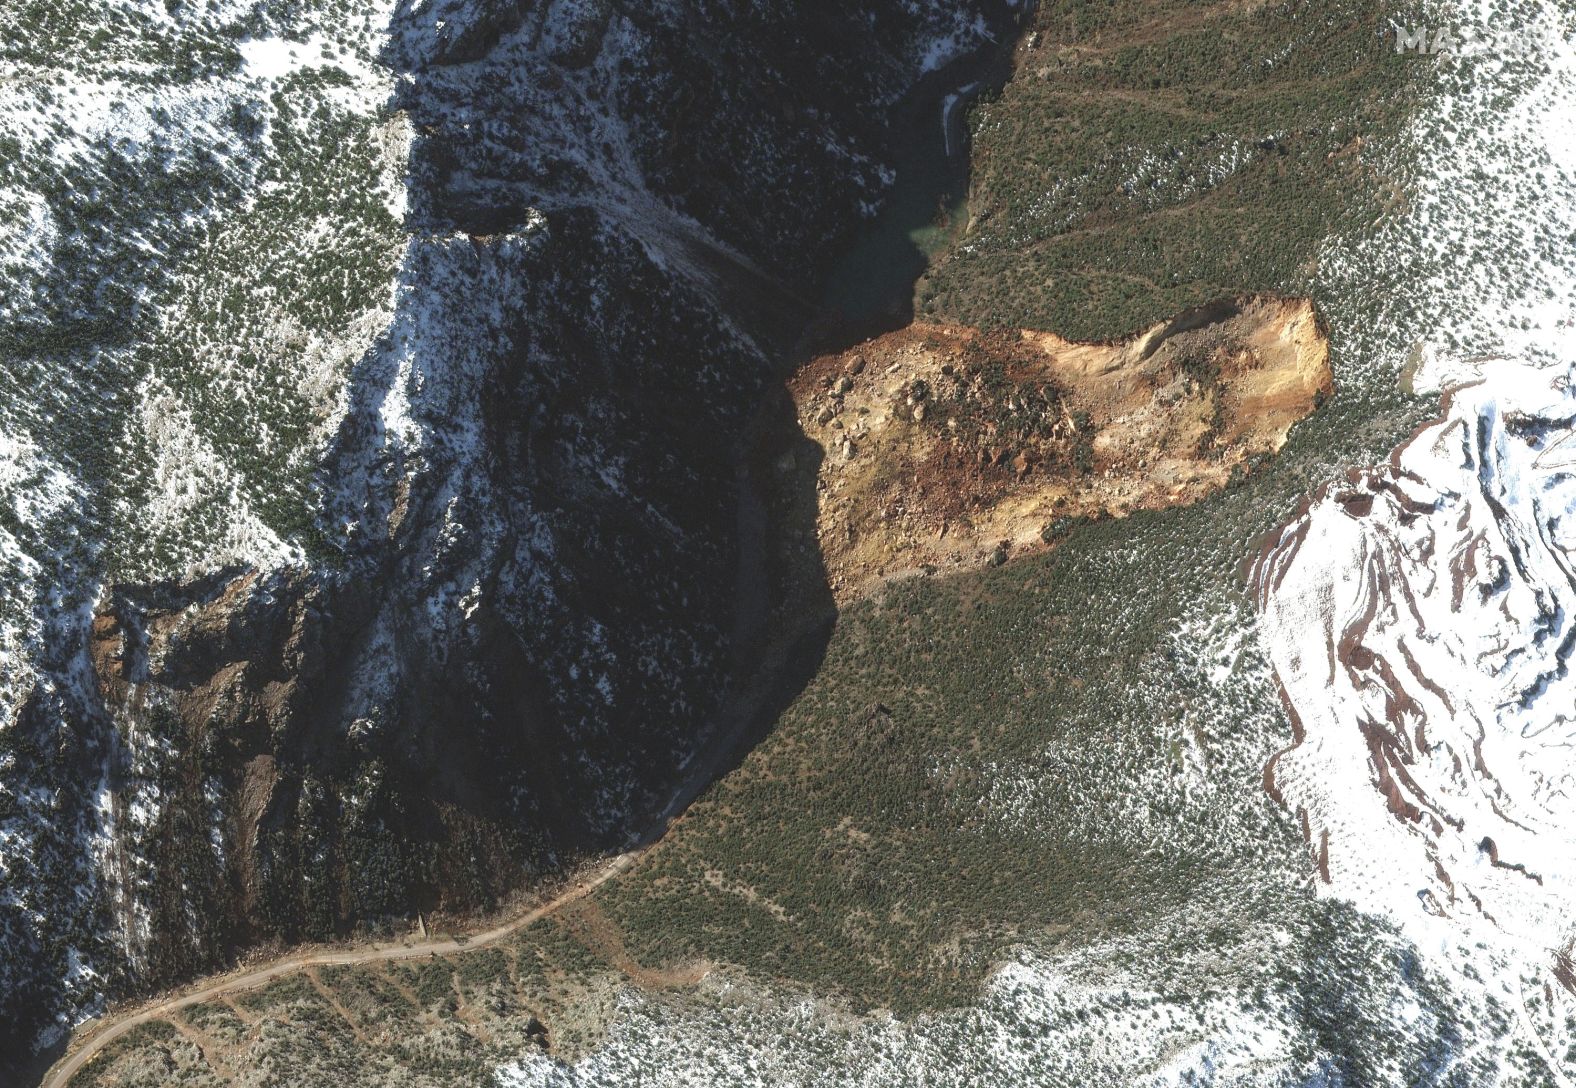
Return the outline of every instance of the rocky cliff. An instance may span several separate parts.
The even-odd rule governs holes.
[[[102,556],[42,604],[19,707],[0,731],[5,860],[0,917],[0,1055],[21,1056],[42,1033],[112,995],[165,984],[226,962],[245,946],[326,938],[422,911],[478,912],[643,828],[680,780],[728,686],[730,649],[757,619],[740,601],[739,449],[784,338],[804,316],[797,302],[890,183],[884,121],[908,86],[1010,24],[1010,8],[872,0],[849,6],[742,0],[625,5],[604,0],[437,0],[397,8],[378,60],[396,76],[386,122],[408,132],[404,230],[391,307],[368,350],[351,366],[309,468],[310,515],[279,563],[197,561],[158,579],[124,582]],[[238,439],[268,449],[271,431]]]

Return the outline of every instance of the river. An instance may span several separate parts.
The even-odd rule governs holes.
[[[899,105],[891,139],[896,178],[881,211],[832,269],[825,282],[820,308],[828,324],[843,334],[869,335],[905,325],[913,318],[913,287],[935,255],[954,244],[967,229],[970,170],[969,107],[979,96],[1000,87],[1009,73],[1010,50],[1001,44],[993,44],[925,76]]]

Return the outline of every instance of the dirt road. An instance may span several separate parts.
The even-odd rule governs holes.
[[[360,948],[295,955],[252,970],[211,979],[177,996],[143,1007],[122,1018],[93,1029],[81,1046],[50,1069],[39,1088],[65,1088],[75,1073],[101,1052],[107,1045],[142,1024],[170,1016],[180,1010],[227,994],[257,988],[281,977],[311,967],[353,965],[454,953],[495,944],[580,898],[631,867],[642,851],[633,849],[608,860],[554,898],[494,928],[465,938],[444,938],[411,943],[364,946]]]

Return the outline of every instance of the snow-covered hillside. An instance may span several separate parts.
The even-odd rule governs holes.
[[[586,851],[621,843],[640,815],[660,807],[725,688],[738,550],[733,497],[739,435],[769,370],[763,313],[780,315],[889,183],[882,115],[918,76],[984,40],[977,7],[879,0],[832,14],[774,2],[619,7],[596,0],[187,4],[69,0],[0,11],[0,812],[0,1058],[10,1058],[119,991],[159,985],[222,962],[246,942],[322,937],[436,904],[481,909]]]
[[[742,542],[734,501],[745,425],[770,375],[773,326],[891,182],[881,120],[906,86],[979,43],[1008,5],[866,0],[852,7],[767,0],[616,5],[602,0],[327,0],[298,4],[61,0],[0,11],[0,702],[0,1071],[115,995],[182,980],[257,942],[293,943],[401,921],[416,909],[484,910],[584,855],[619,847],[689,764],[728,683]],[[1470,380],[1389,465],[1348,474],[1333,451],[1293,444],[1300,471],[1332,481],[1265,551],[1257,635],[1234,585],[1195,599],[1143,664],[1151,688],[1087,717],[1092,744],[1038,740],[1012,752],[937,753],[934,778],[972,782],[966,831],[1127,848],[1157,871],[1180,844],[1209,871],[1130,931],[1079,946],[1027,936],[970,1007],[900,1019],[854,1014],[824,996],[720,966],[692,993],[619,992],[601,1044],[571,1060],[530,1051],[493,1062],[500,1083],[1544,1084],[1570,1077],[1572,963],[1571,629],[1576,267],[1576,60],[1553,32],[1544,54],[1414,58],[1437,81],[1403,139],[1357,158],[1398,194],[1391,217],[1329,241],[1307,274],[1337,342],[1337,395]],[[1562,27],[1566,4],[1488,1],[1438,9],[1440,24]],[[1299,733],[1267,778],[1286,813],[1259,791],[1264,762],[1284,743],[1277,674]],[[1141,592],[1153,559],[1137,547],[1097,557]],[[1300,809],[1313,853],[1303,868],[1286,825]],[[1158,167],[1143,176],[1157,193],[1184,183]],[[255,1042],[284,1047],[292,1028],[271,1023]],[[1089,605],[1118,617],[1122,591]]]
[[[999,969],[977,1005],[911,1021],[857,1018],[777,990],[765,995],[719,980],[692,997],[625,996],[602,1047],[573,1063],[532,1055],[500,1070],[508,1085],[637,1084],[656,1070],[679,1084],[726,1078],[747,1083],[1348,1084],[1568,1084],[1576,1074],[1576,1017],[1572,1010],[1573,848],[1570,657],[1576,578],[1571,559],[1576,418],[1576,246],[1576,168],[1571,137],[1576,79],[1563,4],[1434,4],[1431,25],[1505,32],[1532,26],[1547,49],[1527,55],[1416,56],[1431,88],[1402,140],[1363,151],[1407,199],[1373,229],[1329,238],[1313,280],[1339,342],[1337,386],[1351,396],[1403,381],[1419,389],[1470,382],[1385,465],[1354,470],[1318,450],[1303,452],[1330,483],[1269,542],[1258,566],[1259,617],[1227,598],[1201,600],[1174,640],[1204,703],[1182,700],[1192,728],[1214,734],[1200,765],[1137,781],[1123,743],[1144,735],[1133,721],[1113,722],[1116,771],[1100,753],[1037,752],[1038,765],[993,765],[992,796],[1025,829],[1048,837],[1174,839],[1204,811],[1251,810],[1262,781],[1306,826],[1322,913],[1310,930],[1259,920],[1247,964],[1171,967],[1160,932],[1070,954],[1026,954]],[[1089,829],[1038,815],[1089,792],[1105,797],[1125,772],[1136,814]],[[1272,689],[1279,677],[1298,743],[1278,756],[1251,692]],[[1173,920],[1191,934],[1230,914],[1252,875]],[[1175,791],[1185,798],[1170,828],[1144,808]],[[1279,987],[1288,969],[1300,975],[1300,997]]]
[[[91,1004],[119,980],[128,949],[146,942],[150,911],[134,890],[148,879],[141,844],[172,837],[162,816],[169,786],[150,771],[169,758],[169,738],[113,733],[91,706],[97,689],[86,653],[93,608],[106,581],[191,578],[234,564],[275,566],[305,561],[314,469],[344,414],[347,377],[388,319],[403,236],[391,207],[403,197],[405,157],[388,109],[394,74],[377,62],[392,8],[370,6],[353,20],[329,7],[286,14],[265,5],[128,3],[8,5],[0,22],[0,544],[0,998],[6,1050],[67,1009]],[[225,849],[218,827],[193,829],[218,858]]]
[[[1265,781],[1301,818],[1325,891],[1393,921],[1463,987],[1491,992],[1521,1011],[1519,1032],[1568,1083],[1570,956],[1576,931],[1570,654],[1576,585],[1573,551],[1576,342],[1576,148],[1570,119],[1576,106],[1576,54],[1569,41],[1568,9],[1556,4],[1484,4],[1441,7],[1440,25],[1531,30],[1536,48],[1527,53],[1437,57],[1441,89],[1412,128],[1418,176],[1410,214],[1360,252],[1370,269],[1399,279],[1395,329],[1413,342],[1408,357],[1373,362],[1418,389],[1448,389],[1441,415],[1398,448],[1387,463],[1332,481],[1268,543],[1257,568],[1261,642],[1283,687],[1297,736],[1293,746],[1273,759]],[[1521,989],[1541,992],[1545,1021],[1535,1029],[1525,1010]]]
[[[1267,547],[1258,571],[1263,613],[1261,631],[1294,715],[1298,741],[1270,764],[1271,789],[1303,813],[1322,875],[1334,892],[1401,922],[1426,948],[1485,941],[1553,971],[1568,953],[1576,928],[1572,862],[1576,815],[1568,802],[1576,781],[1572,750],[1571,616],[1576,603],[1572,564],[1576,510],[1576,399],[1568,369],[1491,360],[1480,379],[1451,392],[1443,419],[1423,429],[1385,465],[1329,487]]]

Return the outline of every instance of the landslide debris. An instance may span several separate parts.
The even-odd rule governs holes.
[[[787,436],[768,436],[772,491],[788,523],[801,523],[795,504],[814,504],[820,554],[836,602],[859,597],[885,578],[1002,563],[1009,555],[1046,548],[1075,519],[1104,517],[1195,502],[1255,468],[1284,444],[1289,430],[1334,391],[1327,337],[1310,300],[1254,295],[1198,308],[1118,343],[1079,343],[1036,330],[984,331],[968,327],[920,322],[841,352],[812,357],[787,382],[801,430],[820,449],[817,457],[789,450]]]

